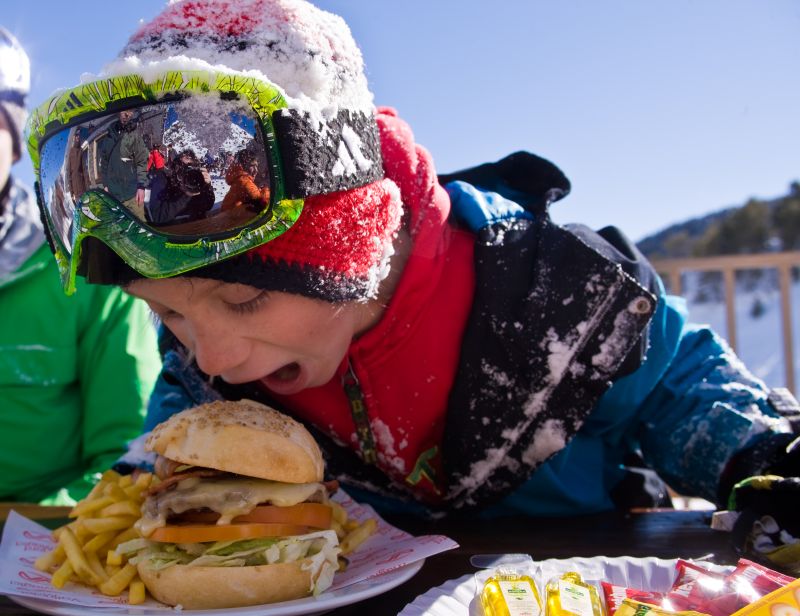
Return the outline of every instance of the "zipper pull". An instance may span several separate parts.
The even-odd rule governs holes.
[[[377,461],[377,449],[364,402],[363,393],[350,361],[348,359],[347,370],[342,377],[342,384],[350,405],[351,414],[355,425],[357,437],[364,462],[375,465]]]

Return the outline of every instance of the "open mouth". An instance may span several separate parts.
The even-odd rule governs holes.
[[[296,362],[292,362],[281,367],[263,378],[263,381],[269,389],[278,394],[289,395],[296,393],[304,389],[307,380],[307,376],[301,366]]]

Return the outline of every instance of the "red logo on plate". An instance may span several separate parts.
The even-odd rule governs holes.
[[[403,557],[414,553],[414,549],[406,549],[404,550],[400,550],[395,552],[383,560],[375,561],[375,565],[386,564],[395,561]]]
[[[19,577],[28,581],[36,583],[49,583],[50,579],[42,575],[34,574],[30,574],[24,571],[19,571],[18,573]]]
[[[22,533],[25,538],[38,541],[45,541],[52,542],[52,536],[48,533],[37,533],[26,530]]]

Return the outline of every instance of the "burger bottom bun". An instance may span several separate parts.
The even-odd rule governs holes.
[[[151,595],[159,601],[172,606],[179,605],[186,609],[211,609],[249,606],[297,599],[310,595],[311,583],[310,571],[301,569],[303,565],[311,562],[306,559],[296,562],[254,566],[211,567],[176,565],[160,570],[151,569],[146,562],[137,564],[138,573]]]

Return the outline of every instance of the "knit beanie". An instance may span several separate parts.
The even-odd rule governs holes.
[[[302,213],[294,225],[278,237],[243,254],[185,273],[190,276],[242,283],[265,289],[297,293],[330,301],[363,300],[377,296],[379,285],[388,273],[393,241],[401,222],[402,210],[399,188],[383,174],[373,98],[367,84],[361,53],[343,20],[302,0],[172,0],[158,16],[138,29],[121,52],[118,59],[104,67],[102,76],[137,73],[147,77],[172,68],[235,72],[267,81],[279,88],[292,110],[298,110],[318,132],[318,139],[339,140],[332,150],[341,152],[337,161],[322,160],[312,151],[303,153],[307,180],[319,175],[338,176],[370,167],[356,156],[348,156],[348,124],[357,116],[367,123],[377,161],[366,184],[340,191],[323,184],[314,196],[306,198]]]

